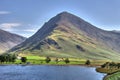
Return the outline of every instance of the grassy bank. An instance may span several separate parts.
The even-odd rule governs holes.
[[[87,66],[85,65],[87,60],[86,59],[74,58],[68,58],[69,59],[69,63],[66,64],[64,60],[67,58],[58,58],[57,57],[58,61],[58,62],[55,61],[56,59],[56,57],[50,57],[51,59],[52,60],[48,63],[46,63],[45,59],[47,58],[42,56],[28,55],[21,55],[19,56],[23,56],[27,58],[27,59],[26,63],[22,63],[20,59],[16,59],[14,63],[10,62],[5,63],[7,62],[1,63],[2,64],[24,64],[29,63],[33,65],[80,65]],[[105,62],[107,61],[99,60],[90,60],[90,62],[89,66],[98,66],[104,63]]]

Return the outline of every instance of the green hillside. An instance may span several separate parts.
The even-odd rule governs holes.
[[[26,47],[22,47],[21,50],[22,52],[17,51],[17,53],[23,53],[28,54],[26,53],[32,54],[44,56],[59,57],[70,57],[77,58],[90,59],[97,60],[95,59],[100,60],[114,60],[114,61],[118,60],[119,56],[117,55],[120,55],[120,54],[117,53],[111,50],[108,50],[110,49],[101,45],[103,44],[101,44],[94,39],[88,37],[84,35],[83,34],[83,33],[78,30],[73,26],[72,26],[68,28],[63,28],[66,26],[61,26],[63,25],[59,26],[55,29],[54,30],[50,35],[43,40],[39,42],[34,44],[34,45],[29,47],[29,48],[26,49]],[[43,45],[40,45],[41,44]]]

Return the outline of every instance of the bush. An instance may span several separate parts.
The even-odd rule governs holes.
[[[64,60],[66,64],[70,63],[69,59],[67,58]]]
[[[26,63],[27,59],[26,57],[21,57],[21,62]]]
[[[46,57],[46,60],[45,58],[46,63],[49,63],[51,61],[50,57]]]
[[[91,63],[90,60],[87,60],[85,64],[88,65],[92,64]]]

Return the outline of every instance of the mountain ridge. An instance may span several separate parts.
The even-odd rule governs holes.
[[[16,34],[11,33],[3,30],[1,28],[0,30],[0,53],[4,53],[6,51],[10,49],[18,44],[19,44],[25,40],[26,38],[18,35]]]

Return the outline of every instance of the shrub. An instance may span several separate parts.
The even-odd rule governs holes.
[[[46,63],[49,63],[51,61],[50,57],[46,57],[46,60],[45,58]]]
[[[87,60],[85,64],[88,65],[92,64],[91,63],[90,60]]]
[[[64,60],[66,64],[70,63],[69,59],[67,58]]]
[[[26,63],[27,59],[26,57],[21,57],[21,62]]]

